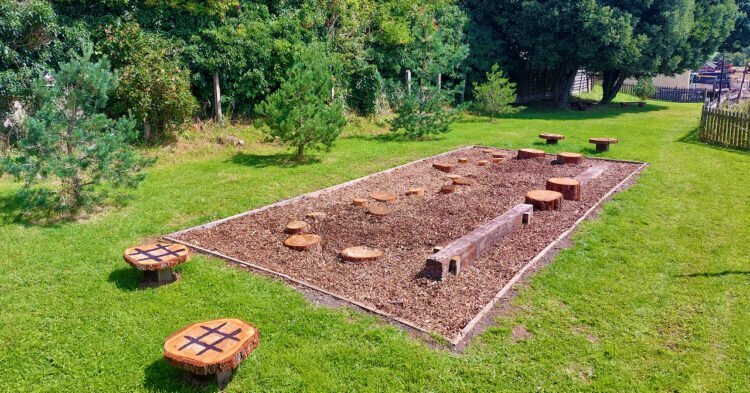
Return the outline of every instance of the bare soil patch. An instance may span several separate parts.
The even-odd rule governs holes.
[[[556,165],[556,156],[517,160],[513,151],[472,147],[405,166],[321,194],[234,218],[215,225],[208,225],[178,233],[174,237],[180,241],[260,266],[311,284],[410,322],[419,327],[449,337],[455,336],[523,266],[570,227],[589,209],[614,187],[639,168],[639,164],[585,159],[579,164]],[[423,277],[421,273],[434,247],[448,244],[524,201],[527,191],[544,189],[549,178],[574,177],[593,165],[605,162],[607,167],[602,175],[585,184],[579,201],[564,200],[561,210],[535,212],[532,221],[480,256],[472,267],[442,282],[437,282]],[[283,245],[290,235],[285,231],[288,222],[304,219],[312,212],[324,212],[326,217],[308,221],[307,232],[321,237],[320,247],[297,252]],[[340,258],[341,251],[355,245],[380,250],[384,253],[373,261],[351,262]],[[442,186],[454,183],[445,173],[432,166],[436,163],[456,164],[451,173],[470,180],[470,185],[456,185],[456,191],[448,194],[440,192]],[[380,202],[369,197],[376,192],[391,193],[398,197],[392,202]],[[368,214],[368,208],[381,205],[391,212],[382,216]],[[498,163],[478,165],[481,160],[490,161],[498,151],[507,156]],[[354,206],[351,201],[356,198],[368,198],[368,207]],[[415,187],[424,189],[424,195],[407,197],[407,192]],[[459,158],[467,158],[469,163],[458,165]]]

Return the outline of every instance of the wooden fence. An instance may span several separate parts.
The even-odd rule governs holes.
[[[695,103],[704,102],[706,95],[705,90],[701,89],[675,88],[658,87],[656,93],[650,98],[664,101],[686,103]],[[626,84],[622,86],[620,91],[626,94],[635,95],[633,91],[635,86]]]
[[[699,137],[701,141],[733,148],[742,149],[750,149],[750,114],[743,112],[719,109],[714,109],[704,106],[701,117]]]

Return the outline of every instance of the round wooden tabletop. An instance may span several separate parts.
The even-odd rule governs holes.
[[[597,144],[616,144],[620,141],[619,140],[615,138],[590,138],[588,143]]]
[[[234,369],[257,348],[260,338],[260,333],[253,325],[238,319],[219,319],[189,325],[174,333],[165,340],[163,354],[166,360],[174,366],[199,375],[211,375]]]
[[[543,134],[539,134],[539,138],[543,139],[556,140],[564,140],[565,138],[565,136],[560,134],[548,133],[541,133]]]
[[[123,255],[125,261],[132,266],[141,271],[158,271],[173,267],[189,260],[189,248],[181,244],[162,242],[142,245],[126,249]]]

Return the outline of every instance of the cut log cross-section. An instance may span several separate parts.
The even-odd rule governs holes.
[[[489,164],[489,161],[485,160],[482,160],[478,161],[477,165],[480,166],[485,166]]]
[[[557,159],[558,163],[563,164],[579,164],[583,162],[583,155],[576,153],[562,152],[557,155]]]
[[[565,138],[565,136],[560,134],[548,133],[543,133],[539,135],[539,138],[546,140],[546,144],[553,145],[558,144],[558,141],[566,139]]]
[[[525,159],[542,158],[545,156],[545,152],[541,150],[533,149],[519,149],[518,151],[517,158],[520,159]]]
[[[306,215],[306,217],[309,219],[318,221],[319,220],[324,220],[327,216],[327,214],[323,212],[311,212]]]
[[[467,186],[472,184],[472,181],[469,179],[465,177],[460,177],[452,179],[452,181],[454,185],[458,185]]]
[[[456,186],[451,184],[452,185],[443,185],[440,190],[440,193],[445,194],[450,194],[455,192],[456,190]]]
[[[397,197],[395,194],[387,192],[375,192],[370,195],[371,198],[381,202],[387,202],[391,203],[396,201]]]
[[[154,283],[159,284],[164,284],[172,282],[176,279],[173,270],[174,267],[189,260],[189,248],[181,244],[165,243],[160,242],[158,243],[148,244],[130,248],[125,250],[123,254],[124,260],[133,267],[144,272],[143,283],[148,284]]]
[[[305,251],[318,248],[321,240],[320,236],[313,234],[298,234],[290,237],[284,241],[284,245],[289,248],[298,251]]]
[[[253,325],[238,319],[218,319],[189,325],[177,331],[165,340],[163,348],[163,356],[168,363],[189,373],[200,376],[216,376],[219,387],[223,388],[231,377],[232,371],[236,368],[258,347],[260,339],[260,333]]]
[[[380,217],[385,216],[391,213],[391,209],[387,206],[381,204],[377,204],[375,205],[371,205],[368,209],[368,213],[375,216],[379,216]]]
[[[469,159],[464,157],[462,157],[458,159],[458,163],[461,164],[467,164],[469,161]]]
[[[477,258],[487,250],[495,245],[522,225],[524,214],[532,214],[533,206],[526,204],[519,204],[507,211],[502,215],[483,225],[466,235],[452,242],[434,254],[428,257],[424,270],[425,276],[435,280],[444,280],[450,273],[457,274],[462,269],[472,266]],[[451,265],[455,266],[452,272]]]
[[[455,167],[455,165],[454,164],[444,163],[434,163],[433,166],[436,169],[443,172],[448,173],[452,172]]]
[[[354,206],[361,207],[366,207],[368,203],[367,199],[361,198],[355,198],[351,201]]]
[[[347,248],[341,251],[340,255],[343,260],[354,262],[359,262],[374,261],[383,255],[383,252],[380,250],[363,246],[356,246]]]
[[[286,232],[292,234],[297,234],[303,232],[308,228],[308,224],[304,221],[300,221],[296,220],[295,221],[289,222],[286,226]]]
[[[406,193],[407,196],[423,196],[425,192],[424,188],[410,188]]]
[[[536,210],[560,210],[562,206],[563,196],[560,192],[545,190],[534,190],[526,193],[526,203],[533,205]]]
[[[575,179],[571,178],[552,178],[547,180],[546,186],[547,190],[554,191],[558,192],[562,194],[565,200],[579,201],[581,198],[581,185],[579,181]]]

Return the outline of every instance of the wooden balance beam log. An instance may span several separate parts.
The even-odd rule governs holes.
[[[474,261],[484,252],[498,243],[525,223],[528,223],[529,218],[533,211],[533,206],[526,204],[518,204],[490,222],[481,226],[468,234],[452,242],[428,258],[423,272],[426,277],[435,280],[444,280],[449,274],[460,275],[460,270],[473,265]]]
[[[599,163],[589,168],[574,178],[575,180],[579,181],[582,186],[586,185],[589,182],[597,178],[606,171],[609,165],[606,163]]]

